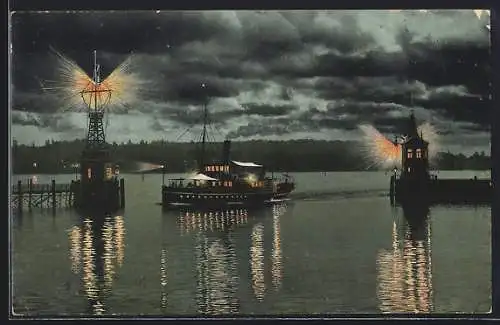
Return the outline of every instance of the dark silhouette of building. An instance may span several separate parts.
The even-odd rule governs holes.
[[[436,175],[431,175],[429,171],[429,153],[428,149],[429,143],[423,139],[422,134],[418,134],[418,130],[414,114],[412,113],[409,118],[407,128],[401,150],[402,156],[402,169],[399,177],[396,172],[391,176],[390,191],[391,202],[411,206],[425,206],[430,204],[445,203],[470,204],[488,203],[491,202],[493,191],[492,180],[475,178],[471,179],[438,179]]]
[[[412,113],[410,116],[408,131],[406,135],[406,141],[403,142],[402,147],[402,164],[403,168],[401,177],[417,180],[427,180],[429,177],[429,170],[428,143],[423,138],[421,134],[419,136],[414,114]]]

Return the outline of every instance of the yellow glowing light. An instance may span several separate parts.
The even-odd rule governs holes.
[[[118,104],[124,104],[133,102],[136,98],[142,84],[141,80],[134,74],[130,72],[133,56],[130,56],[111,73],[102,83],[104,87],[112,91],[111,105]]]
[[[82,98],[88,109],[103,109],[105,105],[109,109],[115,108],[129,104],[135,101],[139,95],[145,83],[140,79],[138,75],[131,72],[132,55],[121,64],[106,78],[101,82],[98,80],[94,81],[89,75],[72,60],[52,48],[52,50],[57,60],[58,80],[54,81],[48,80],[42,84],[42,89],[56,94],[62,103],[62,110],[78,109],[82,103]]]
[[[97,314],[104,312],[104,308],[103,301],[97,299],[101,297],[101,292],[109,292],[111,287],[116,270],[115,262],[119,266],[122,264],[124,252],[124,234],[123,217],[117,216],[113,219],[107,219],[99,230],[103,233],[96,233],[96,229],[93,229],[93,221],[90,219],[84,219],[83,230],[76,226],[71,229],[69,234],[70,242],[70,254],[72,262],[72,269],[76,274],[80,264],[82,265],[82,279],[84,288],[87,298],[93,302],[94,312]],[[103,261],[103,268],[104,288],[99,283],[96,262],[100,259]],[[103,242],[103,251],[100,257],[94,246],[95,237],[102,238]]]
[[[198,309],[198,313],[214,315],[231,314],[237,311],[234,305],[236,287],[237,283],[233,273],[234,267],[234,262],[231,262],[231,258],[225,258],[231,256],[232,252],[221,239],[216,239],[209,244],[207,237],[199,233],[196,236],[195,256],[196,260],[196,300]]]
[[[380,310],[384,313],[428,313],[432,311],[432,288],[430,256],[429,252],[430,248],[429,242],[421,240],[415,241],[411,238],[410,229],[406,228],[406,234],[405,239],[399,239],[393,225],[393,252],[384,250],[378,254],[377,260],[378,278],[377,295],[380,302]],[[403,241],[403,245],[402,249],[399,248],[401,241]]]
[[[361,148],[364,151],[365,157],[371,163],[370,167],[377,167],[383,169],[401,168],[402,146],[400,143],[395,143],[387,138],[371,125],[360,125],[359,128],[363,135],[363,144]],[[423,140],[429,143],[428,152],[428,159],[431,164],[435,163],[438,156],[439,146],[439,136],[436,130],[432,124],[427,122],[417,127],[418,134],[422,136]]]
[[[114,223],[115,231],[115,238],[116,254],[116,258],[118,266],[120,266],[123,264],[124,256],[125,243],[124,240],[125,234],[125,230],[124,221],[122,216],[116,216],[115,219],[115,225]]]
[[[81,241],[82,235],[79,227],[75,226],[70,230],[69,234],[70,244],[70,254],[72,265],[72,270],[75,274],[79,272],[80,268],[81,256],[80,250],[81,252]]]
[[[167,295],[166,291],[167,281],[167,252],[166,248],[161,250],[160,268],[161,300],[161,306],[162,308],[166,308],[167,304]]]
[[[272,262],[271,269],[272,279],[273,285],[276,290],[280,287],[282,279],[282,254],[281,250],[280,227],[280,209],[273,205],[273,229]]]
[[[114,266],[115,251],[113,243],[113,227],[110,221],[108,219],[104,224],[102,231],[102,238],[104,242],[103,263],[104,261],[104,274],[105,286],[106,290],[110,290],[113,282],[113,278],[115,273]]]
[[[362,148],[365,152],[366,158],[371,160],[373,166],[385,169],[390,169],[401,166],[401,160],[402,148],[400,144],[395,144],[383,135],[374,127],[370,125],[360,125],[359,128],[362,131],[364,140],[364,145]]]
[[[93,238],[92,231],[91,227],[92,221],[86,218],[85,223],[85,227],[83,239],[82,257],[83,263],[83,281],[87,297],[90,299],[96,299],[98,290],[97,285],[97,281],[95,273],[95,251],[92,244]]]
[[[245,181],[246,179],[247,183],[252,184],[256,182],[257,180],[257,176],[254,174],[248,174],[245,178]]]
[[[81,95],[84,102],[88,107],[89,109],[94,110],[102,110],[109,102],[111,98],[111,90],[102,84],[96,83],[92,81],[81,91]]]
[[[224,257],[228,255],[227,249],[220,239],[216,239],[208,248],[207,253],[207,265],[209,298],[207,308],[207,313],[214,315],[228,314],[232,313],[231,302],[232,295],[230,285],[230,277],[229,268]]]
[[[263,241],[264,231],[264,226],[260,223],[254,226],[252,230],[251,237],[250,260],[250,264],[252,279],[252,287],[255,295],[258,300],[263,300],[265,292],[264,265],[264,245]]]

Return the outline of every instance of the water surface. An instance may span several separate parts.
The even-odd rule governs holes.
[[[459,312],[488,312],[491,304],[491,215],[489,207],[440,206],[403,211],[401,207],[391,207],[387,197],[389,176],[383,173],[301,173],[295,175],[298,185],[291,201],[258,211],[247,210],[163,212],[159,204],[161,175],[146,175],[144,182],[139,175],[126,175],[126,209],[114,216],[80,216],[71,210],[58,209],[55,214],[37,209],[12,217],[13,303],[15,313],[27,315],[81,315],[108,314],[131,315],[192,315],[207,314],[286,315],[403,312],[442,313]],[[485,177],[484,172],[441,172],[439,177]],[[69,181],[74,175],[57,175],[57,182]],[[38,175],[38,182],[50,181],[51,175]]]

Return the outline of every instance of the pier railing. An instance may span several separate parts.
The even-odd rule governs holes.
[[[21,184],[20,187],[17,184],[12,186],[12,192],[10,193],[17,194],[20,192],[23,193],[28,193],[31,191],[32,194],[35,194],[49,192],[53,189],[51,184]],[[62,192],[66,192],[70,191],[71,187],[71,184],[55,184],[55,188],[54,189],[57,193]]]
[[[56,184],[55,179],[49,184],[34,184],[30,178],[24,185],[21,180],[11,187],[10,200],[11,207],[21,210],[25,207],[29,209],[36,207],[44,208],[45,207],[50,207],[54,208],[59,207],[72,207],[75,199],[75,193],[73,183]]]

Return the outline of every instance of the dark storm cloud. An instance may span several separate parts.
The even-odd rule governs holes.
[[[58,97],[52,94],[47,94],[40,91],[38,93],[20,92],[14,91],[12,99],[12,108],[15,110],[36,112],[39,113],[53,113],[57,112],[60,108],[60,102]]]
[[[431,83],[414,82],[410,83],[399,76],[397,77],[362,78],[321,78],[314,85],[317,95],[327,100],[343,100],[372,102],[381,104],[386,103],[395,104],[404,107],[420,106],[432,110],[442,112],[451,119],[461,121],[471,121],[486,126],[490,124],[490,108],[491,102],[486,91],[474,92],[470,85],[473,81],[466,82],[457,78],[454,83],[439,84],[433,89]],[[366,106],[353,104],[340,107],[337,113],[352,113],[366,110]],[[377,111],[370,111],[372,114]]]
[[[63,132],[74,131],[79,129],[65,117],[61,115],[44,113],[40,114],[36,114],[18,111],[13,113],[11,116],[12,123],[25,126],[35,126],[41,128],[48,128],[52,131],[57,132]]]
[[[166,95],[169,100],[197,103],[204,103],[213,98],[218,98],[231,97],[238,94],[238,90],[230,82],[218,79],[211,79],[207,82],[204,82],[201,75],[200,78],[189,77],[182,80],[177,80],[171,84],[172,87],[166,91]]]
[[[217,109],[210,110],[208,117],[209,122],[218,125],[228,124],[232,118],[244,116],[282,117],[286,116],[291,112],[297,109],[297,107],[293,105],[280,105],[258,104],[250,103],[252,104],[243,104],[241,108],[237,109],[231,108],[224,108],[216,107]],[[160,107],[155,113],[160,116],[184,125],[202,124],[203,119],[203,106],[194,106],[187,108],[180,103],[179,104]],[[286,119],[281,119],[280,123],[288,124]]]
[[[292,77],[304,78],[321,76],[326,77],[334,76],[347,78],[360,76],[371,77],[378,77],[397,76],[402,80],[419,80],[429,85],[464,84],[473,92],[489,92],[491,64],[490,60],[489,45],[459,44],[441,44],[438,48],[424,44],[414,44],[415,47],[420,47],[419,51],[406,55],[402,52],[394,53],[388,53],[377,51],[369,52],[362,56],[346,56],[334,53],[318,55],[310,69],[305,70],[300,67],[289,66],[282,70],[278,68],[272,70],[273,73],[283,74]]]
[[[312,120],[310,114],[305,114],[292,121],[286,118],[279,118],[270,120],[263,123],[260,121],[252,120],[246,125],[239,126],[236,130],[230,132],[227,136],[230,139],[250,137],[261,136],[269,136],[276,135],[280,136],[287,135],[297,132],[305,132],[318,131],[332,129],[355,130],[357,127],[358,120],[350,119],[343,120],[329,117],[321,116],[322,114],[315,114]]]
[[[475,132],[486,132],[490,131],[490,129],[478,124],[464,124],[466,125],[461,125],[461,127],[463,130]]]
[[[245,104],[245,113],[249,115],[272,116],[281,116],[286,115],[297,108],[293,105],[280,105],[258,104]]]
[[[281,118],[272,120],[263,123],[257,120],[250,120],[248,124],[240,126],[235,130],[228,133],[227,136],[228,139],[233,139],[241,137],[265,136],[276,135],[287,135],[294,132],[299,132],[308,131],[307,127],[305,124],[295,121],[291,121],[285,118]]]
[[[401,108],[393,104],[383,104],[372,102],[359,103],[353,102],[339,103],[337,107],[330,107],[325,112],[316,108],[311,108],[298,117],[298,121],[304,125],[317,130],[326,129],[333,129],[354,130],[358,128],[360,121],[373,124],[376,127],[382,129],[386,132],[395,132],[404,131],[404,121],[406,121],[406,116],[391,116],[389,113]]]
[[[54,112],[57,106],[56,99],[39,95],[40,80],[49,79],[57,73],[47,51],[50,45],[73,59],[87,71],[91,70],[91,50],[97,49],[104,74],[108,73],[131,52],[135,52],[134,69],[152,84],[142,94],[144,99],[131,108],[159,119],[148,121],[152,131],[163,132],[172,127],[172,123],[188,126],[201,121],[201,105],[211,98],[210,119],[233,138],[253,136],[292,136],[296,133],[330,130],[355,130],[359,123],[372,123],[383,131],[397,131],[402,120],[413,107],[450,122],[454,120],[468,122],[469,133],[478,125],[484,128],[488,126],[491,67],[488,34],[471,11],[435,11],[431,13],[406,12],[389,14],[373,12],[340,11],[336,12],[176,12],[54,13],[46,14],[18,13],[13,16],[13,52],[14,109],[36,112]]]
[[[95,49],[117,53],[141,52],[152,53],[165,51],[167,45],[176,46],[192,41],[209,39],[224,31],[224,27],[215,23],[208,22],[195,12],[166,12],[156,13],[151,11],[145,12],[131,12],[120,11],[116,12],[71,12],[35,13],[19,12],[12,15],[12,39],[15,52],[46,52],[50,46],[74,53],[88,53]]]
[[[491,102],[488,98],[478,97],[455,96],[455,97],[437,97],[432,97],[427,100],[417,101],[420,106],[433,110],[437,110],[443,113],[444,116],[455,121],[466,121],[476,123],[483,129],[488,129],[491,124]]]

